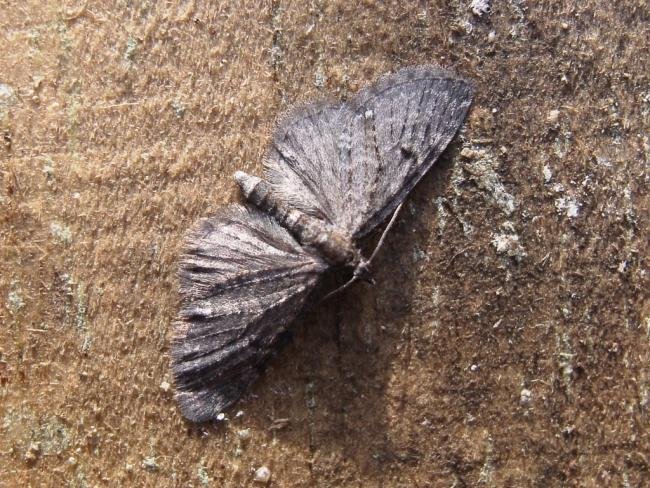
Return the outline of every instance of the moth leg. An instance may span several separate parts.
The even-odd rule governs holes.
[[[365,270],[367,273],[368,268],[382,246],[388,233],[395,223],[399,212],[403,205],[402,201],[397,207],[392,216],[370,258],[360,264]],[[360,274],[355,270],[353,277],[344,284],[326,295],[321,301],[323,302],[336,295],[346,289],[360,278]],[[370,283],[374,284],[374,280]]]

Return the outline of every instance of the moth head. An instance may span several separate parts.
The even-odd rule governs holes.
[[[361,259],[356,266],[353,273],[354,279],[364,281],[372,285],[375,285],[375,281],[372,275],[370,267],[370,262],[364,258]]]

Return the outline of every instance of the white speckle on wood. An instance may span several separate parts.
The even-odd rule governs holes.
[[[50,225],[50,233],[64,244],[70,244],[72,240],[72,234],[70,228],[61,224],[57,222],[52,222]]]
[[[142,467],[146,470],[151,472],[156,471],[158,470],[158,466],[154,456],[148,456],[143,459],[142,463]]]
[[[490,0],[471,0],[470,5],[470,9],[474,15],[480,17],[490,12]]]
[[[470,179],[475,181],[479,188],[485,191],[494,201],[504,214],[509,216],[514,212],[516,205],[514,196],[507,192],[496,171],[498,164],[494,156],[481,149],[473,149],[466,147],[461,152],[461,157],[472,160],[462,165],[462,169],[470,174]],[[455,175],[451,178],[459,182],[463,180],[459,175]]]
[[[547,120],[550,124],[554,125],[558,122],[560,113],[559,110],[553,109],[555,110],[550,110],[547,116]]]
[[[7,299],[9,308],[13,311],[17,311],[23,308],[25,304],[20,294],[16,291],[9,291]]]
[[[514,227],[507,221],[502,227],[507,231],[499,234],[493,234],[492,243],[498,254],[502,254],[512,258],[519,262],[527,255],[523,247],[519,241],[519,236],[514,231]]]
[[[520,393],[520,403],[521,405],[525,405],[529,404],[532,398],[532,392],[528,389],[527,388],[523,388]]]
[[[561,213],[565,213],[567,217],[572,218],[576,218],[579,214],[580,209],[581,205],[578,201],[570,197],[560,197],[555,200],[555,204],[557,211]]]
[[[249,429],[242,429],[237,432],[238,437],[242,440],[249,440],[251,437],[251,430]]]
[[[265,466],[262,466],[255,471],[254,477],[254,481],[260,483],[268,483],[270,480],[271,476],[271,472],[269,468]]]

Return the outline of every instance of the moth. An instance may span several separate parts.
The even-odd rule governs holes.
[[[172,333],[171,354],[177,401],[184,416],[193,422],[212,420],[238,400],[260,374],[260,367],[273,351],[280,335],[290,326],[328,270],[346,269],[351,277],[342,289],[360,279],[370,279],[370,265],[408,193],[432,166],[462,125],[473,97],[471,83],[440,67],[416,66],[383,76],[373,85],[359,91],[346,102],[313,102],[293,109],[279,119],[264,162],[264,178],[237,171],[234,176],[248,204],[229,204],[212,216],[201,220],[188,236],[179,271],[182,305]],[[393,215],[371,257],[365,258],[360,249],[361,240]]]

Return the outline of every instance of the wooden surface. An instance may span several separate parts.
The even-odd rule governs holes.
[[[70,486],[233,487],[255,485],[253,471],[264,465],[272,471],[269,486],[447,487],[452,486],[640,486],[649,479],[650,303],[648,298],[649,18],[646,1],[619,2],[618,8],[596,0],[557,2],[260,2],[92,2],[0,1],[0,486]],[[297,101],[321,96],[344,97],[388,70],[420,63],[440,63],[475,81],[477,96],[464,132],[411,196],[378,261],[375,288],[362,285],[306,315],[253,391],[220,424],[195,426],[183,422],[173,400],[168,367],[168,332],[177,308],[176,260],[183,235],[196,219],[239,197],[231,176],[238,168],[257,175],[275,117]]]

